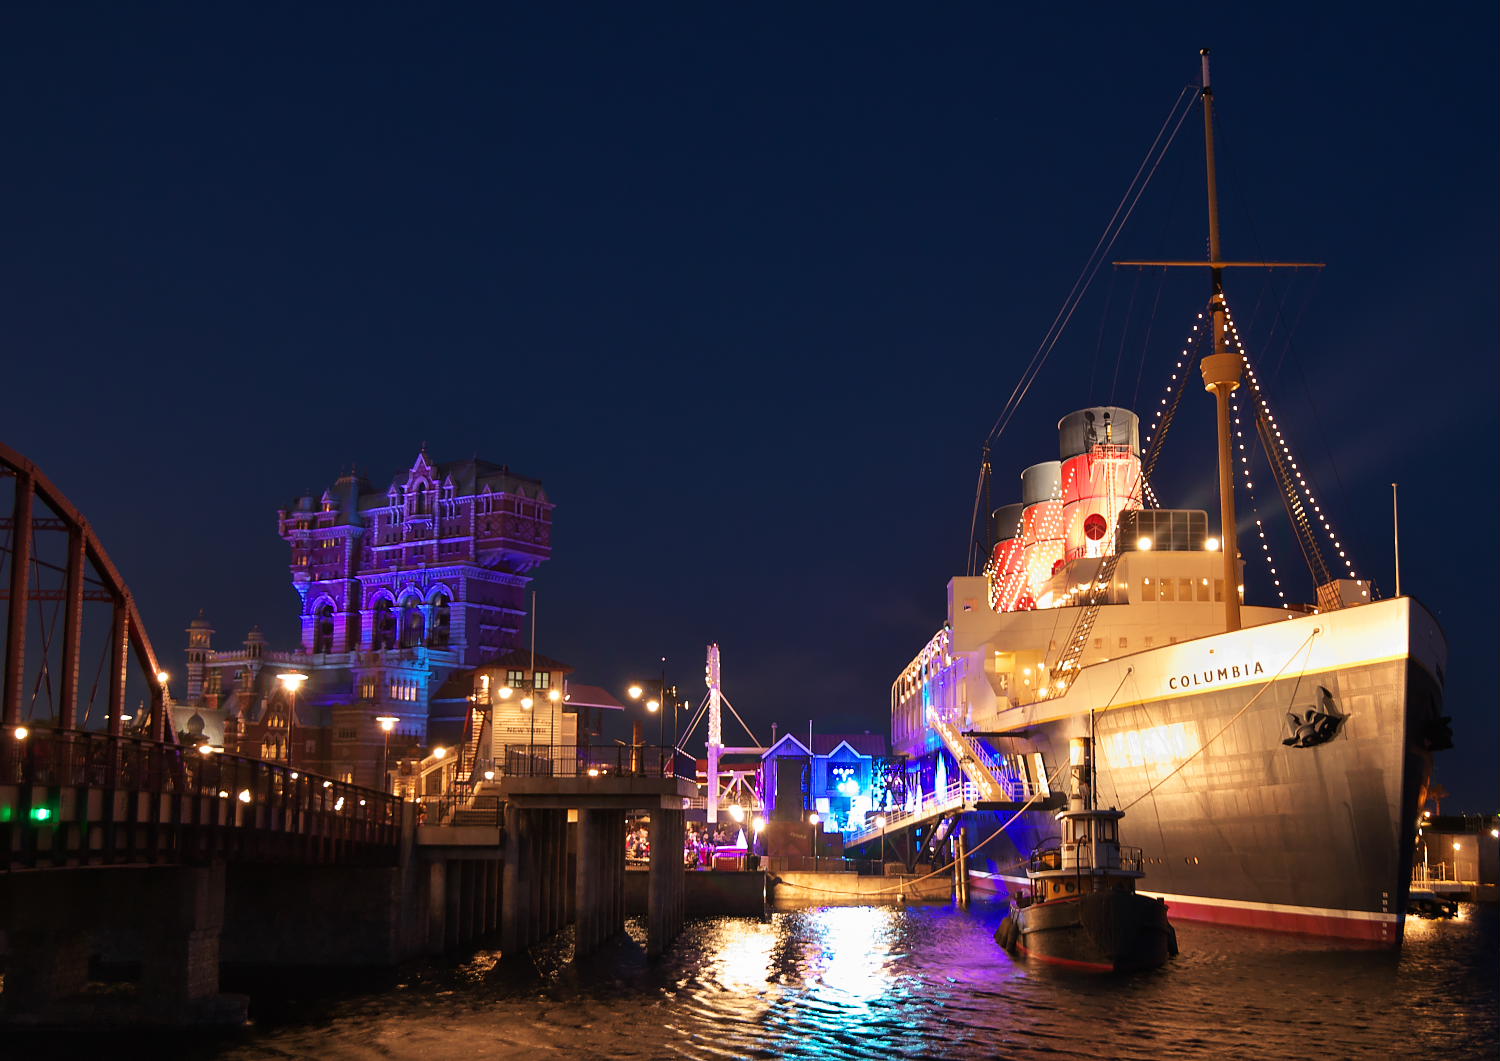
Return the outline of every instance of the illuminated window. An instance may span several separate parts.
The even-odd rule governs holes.
[[[1193,584],[1193,580],[1188,578],[1182,578],[1178,580],[1178,600],[1186,602],[1190,602],[1194,599]]]
[[[534,672],[534,688],[542,690],[551,688],[551,673],[547,671]]]
[[[1224,584],[1222,579],[1216,579],[1214,582],[1214,593],[1213,598],[1215,602],[1223,602],[1223,590]]]
[[[1175,580],[1168,578],[1162,578],[1159,583],[1159,600],[1169,602],[1175,600]]]
[[[1197,600],[1201,602],[1207,602],[1210,598],[1210,587],[1208,579],[1202,579],[1198,581],[1197,590]]]
[[[522,687],[524,684],[524,671],[517,669],[507,671],[507,675],[506,684],[513,688]]]
[[[1142,580],[1141,593],[1141,601],[1153,601],[1156,599],[1155,590],[1155,586],[1150,578],[1146,578]]]

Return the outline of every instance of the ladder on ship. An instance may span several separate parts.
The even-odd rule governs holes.
[[[1076,678],[1085,649],[1114,579],[1122,553],[1121,545],[1122,521],[1117,513],[1109,547],[1090,586],[1059,659],[1050,671],[1058,684],[1053,695],[1066,691]],[[1166,439],[1185,393],[1190,373],[1180,373],[1181,377],[1163,414],[1161,422],[1142,459],[1140,480],[1143,494],[1148,498],[1155,498],[1150,485]]]

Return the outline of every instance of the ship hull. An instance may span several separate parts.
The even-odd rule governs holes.
[[[1123,707],[1094,711],[1093,724],[1098,749],[1096,799],[1127,810],[1121,838],[1144,849],[1142,892],[1169,902],[1173,917],[1389,945],[1401,940],[1418,813],[1430,777],[1432,748],[1442,746],[1440,665],[1416,650],[1419,642],[1442,644],[1430,617],[1413,604],[1411,637],[1400,638],[1404,652],[1309,653],[1301,666],[1283,667],[1268,653],[1227,653],[1218,657],[1255,661],[1267,674],[1241,684],[1198,681],[1187,666],[1168,668],[1172,695],[1138,700]],[[974,887],[1013,891],[1025,885],[1024,858],[1057,831],[1049,812],[1028,812],[986,842],[1011,813],[972,814],[966,822]],[[1066,762],[1068,741],[1090,722],[1075,711],[1069,716],[1039,720],[991,743],[1014,757],[1041,754],[1047,764]],[[1295,721],[1314,708],[1333,721],[1300,741]],[[1321,619],[1324,636],[1338,620],[1325,616],[1277,624],[1296,628]],[[1202,659],[1216,638],[1203,638],[1190,649]]]
[[[997,942],[1016,953],[1062,967],[1099,972],[1125,972],[1160,967],[1175,950],[1175,936],[1168,920],[1164,902],[1129,892],[1101,891],[1075,898],[1015,907],[996,933]]]

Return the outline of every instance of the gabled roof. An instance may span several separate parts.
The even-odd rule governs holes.
[[[533,663],[533,656],[529,650],[517,649],[509,652],[483,665],[480,669],[487,667],[509,669],[531,670]],[[574,668],[565,663],[538,653],[534,656],[534,663],[537,671],[559,671],[570,674]]]
[[[857,753],[864,756],[879,757],[886,755],[886,740],[883,734],[867,732],[856,734],[813,734],[813,749],[818,755],[831,755],[840,743],[846,743]]]
[[[786,733],[762,754],[761,758],[766,759],[780,755],[799,754],[808,757],[812,754],[805,744],[796,738],[794,734]],[[788,741],[796,748],[786,751],[779,751]]]

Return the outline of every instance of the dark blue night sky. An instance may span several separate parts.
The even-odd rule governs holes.
[[[1323,274],[1234,275],[1228,289],[1276,405],[1362,570],[1391,588],[1389,482],[1403,483],[1403,586],[1435,611],[1451,639],[1449,702],[1461,743],[1437,767],[1459,810],[1496,805],[1496,545],[1497,29],[1494,6],[1260,4],[1150,12],[1079,4],[1019,16],[1011,5],[11,5],[0,17],[0,303],[6,347],[4,440],[36,461],[90,516],[139,598],[157,644],[180,666],[181,627],[203,606],[229,646],[257,621],[282,648],[295,642],[297,609],[275,511],[355,463],[378,483],[409,466],[422,442],[439,461],[478,455],[543,479],[558,507],[555,554],[537,578],[542,649],[579,667],[579,679],[618,688],[668,655],[670,675],[699,694],[704,644],[722,643],[729,697],[761,727],[887,730],[889,683],[943,620],[946,579],[963,571],[980,446],[1181,87],[1196,79],[1199,46],[1214,48],[1227,254],[1328,262]],[[1206,287],[1204,277],[1104,270],[995,452],[997,506],[1024,465],[1055,457],[1056,418],[1093,401],[1141,405],[1162,387]],[[1201,126],[1190,119],[1116,248],[1115,257],[1203,256]],[[1213,508],[1211,401],[1195,386],[1159,484],[1165,504]],[[1302,570],[1289,536],[1277,547],[1285,570]]]

